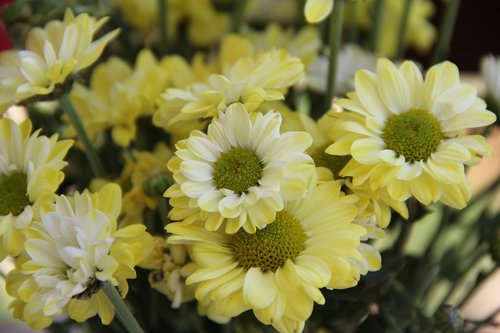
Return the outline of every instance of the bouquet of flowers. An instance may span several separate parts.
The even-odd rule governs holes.
[[[475,88],[461,80],[458,67],[446,59],[460,0],[450,0],[444,5],[439,32],[430,21],[436,6],[429,0],[279,0],[171,0],[5,1],[1,2],[0,105],[0,258],[11,267],[2,274],[12,316],[34,328],[57,332],[363,332],[474,332],[485,325],[496,325],[493,313],[478,321],[462,315],[461,309],[482,281],[494,272],[500,261],[500,230],[498,208],[490,204],[499,183],[498,177],[473,197],[466,172],[493,151],[485,137],[494,129],[500,107],[500,59],[490,55],[481,62],[488,94],[479,96]],[[433,54],[424,65],[405,58],[408,49]]]

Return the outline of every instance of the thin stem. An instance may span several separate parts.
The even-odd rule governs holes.
[[[121,296],[112,284],[108,281],[109,282],[104,283],[103,291],[115,307],[117,317],[129,333],[144,333],[142,329],[129,309],[123,300]]]
[[[347,26],[346,37],[347,42],[354,43],[358,42],[358,33],[359,35],[357,20],[358,1],[352,1],[347,4],[347,6],[349,9],[349,22]]]
[[[455,25],[459,10],[461,0],[450,0],[446,8],[443,19],[440,29],[438,40],[431,59],[431,64],[435,64],[442,61],[447,57],[450,47],[451,39]]]
[[[243,24],[244,12],[246,5],[246,0],[235,0],[235,4],[232,16],[231,27],[231,32],[238,33],[240,32],[242,24]]]
[[[167,199],[163,197],[160,197],[158,200],[158,205],[157,207],[163,227],[167,225],[170,221],[168,217],[168,210]]]
[[[385,0],[375,0],[374,9],[374,13],[373,24],[369,42],[370,49],[373,53],[377,54],[379,44],[380,36],[380,30],[381,30],[383,11],[384,13]]]
[[[85,153],[89,161],[91,167],[95,175],[99,177],[104,177],[106,173],[102,163],[96,151],[91,142],[78,114],[71,101],[68,94],[65,93],[60,96],[60,102],[64,111],[68,116],[71,122],[77,133],[78,137],[83,144]]]
[[[160,48],[161,56],[163,56],[167,54],[168,46],[168,11],[167,0],[158,0],[159,21],[160,37]]]
[[[329,23],[330,23],[329,40],[330,51],[329,60],[329,69],[327,85],[327,93],[325,103],[325,111],[330,109],[332,101],[335,96],[335,80],[337,73],[337,69],[338,55],[342,39],[342,25],[343,16],[344,0],[339,0],[335,2],[333,12],[330,16]]]
[[[396,42],[397,48],[396,59],[400,59],[403,57],[405,50],[405,38],[408,25],[409,16],[410,10],[412,3],[413,0],[405,0],[405,4],[404,5],[403,10]]]

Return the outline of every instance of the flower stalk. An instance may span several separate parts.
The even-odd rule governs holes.
[[[241,31],[242,23],[243,25],[244,12],[246,5],[246,0],[236,0],[235,3],[232,16],[231,27],[231,32],[235,33],[239,33]]]
[[[446,8],[443,19],[440,29],[438,40],[431,59],[431,64],[435,64],[440,62],[444,60],[447,56],[450,48],[451,39],[457,18],[461,0],[450,0]]]
[[[405,0],[403,10],[396,42],[397,48],[396,59],[400,59],[404,56],[405,48],[405,41],[404,41],[408,25],[410,9],[412,4],[413,0]]]
[[[144,333],[144,332],[127,306],[118,292],[112,284],[108,281],[109,282],[104,283],[103,290],[107,297],[113,304],[115,308],[116,315],[120,321],[129,333]]]
[[[100,159],[95,149],[92,144],[77,112],[67,93],[65,93],[60,96],[60,102],[64,111],[68,116],[71,122],[77,133],[78,137],[83,144],[84,145],[84,149],[92,169],[95,175],[101,177],[105,176],[106,172]]]
[[[329,40],[330,51],[329,60],[329,69],[327,83],[327,91],[326,98],[324,106],[325,110],[330,110],[332,101],[335,96],[335,80],[337,73],[337,69],[338,55],[340,48],[342,40],[342,24],[344,8],[344,0],[339,0],[335,3],[332,15],[331,13],[330,18],[329,25],[330,23]]]
[[[380,37],[380,33],[382,22],[382,17],[384,12],[385,0],[376,0],[374,6],[374,12],[373,25],[370,37],[369,43],[369,47],[372,52],[376,54],[378,50],[379,43]]]
[[[168,13],[167,0],[158,0],[158,8],[160,35],[160,51],[162,56],[166,54],[167,54],[168,46]]]

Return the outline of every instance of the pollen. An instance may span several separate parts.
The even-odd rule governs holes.
[[[425,160],[430,157],[431,153],[435,152],[443,136],[441,129],[441,124],[435,116],[425,110],[419,109],[412,109],[399,115],[392,115],[387,121],[384,129],[383,136],[387,149],[393,150],[399,155],[404,156],[406,160],[412,163],[416,161],[420,161]]]
[[[258,184],[258,180],[262,177],[263,170],[263,166],[259,158],[253,150],[246,148],[233,147],[229,151],[222,153],[220,157],[216,162],[214,166],[214,181],[217,188],[222,189],[229,189],[237,193],[242,193],[248,190],[249,188]]]
[[[27,176],[20,172],[16,172],[6,176],[0,176],[0,194],[2,198],[0,201],[0,215],[4,216],[10,213],[15,216],[17,216],[21,214],[26,206],[31,205],[27,193]]]
[[[299,221],[291,214],[286,211],[277,212],[276,220],[268,225],[264,229],[257,230],[255,234],[251,234],[241,230],[237,233],[231,236],[231,248],[233,255],[240,265],[246,269],[254,267],[260,267],[263,272],[269,271],[274,272],[280,267],[282,267],[288,259],[294,260],[305,248],[305,243],[307,237]]]

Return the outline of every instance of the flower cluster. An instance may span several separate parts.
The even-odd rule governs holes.
[[[349,331],[366,322],[365,330],[423,331],[442,330],[428,315],[444,311],[453,289],[438,309],[421,309],[438,273],[460,276],[475,264],[458,259],[479,258],[491,248],[496,257],[498,246],[481,234],[471,238],[479,251],[453,257],[458,273],[436,267],[437,252],[434,247],[451,218],[469,205],[472,195],[466,171],[493,152],[484,135],[497,118],[498,105],[498,60],[491,55],[482,62],[487,88],[486,104],[474,87],[461,81],[457,65],[439,60],[426,67],[401,58],[407,46],[427,53],[438,33],[429,20],[435,9],[429,0],[346,1],[306,0],[298,9],[303,19],[252,21],[248,13],[264,5],[259,1],[161,0],[113,0],[108,4],[89,2],[68,8],[22,1],[6,5],[7,32],[24,40],[23,49],[0,50],[0,258],[14,266],[5,276],[13,316],[38,330],[58,323],[63,329],[90,320],[91,329],[100,331],[95,316],[106,326],[116,317],[130,333],[159,332],[164,330],[209,331],[226,324],[224,331],[258,331],[267,325],[281,333]],[[443,219],[418,259],[404,252],[412,227],[431,210]],[[395,308],[401,318],[418,318],[419,324],[395,321],[386,310]],[[329,45],[323,45],[323,29],[312,24],[330,24]],[[345,26],[349,43],[338,41]],[[483,230],[493,230],[485,213]]]

